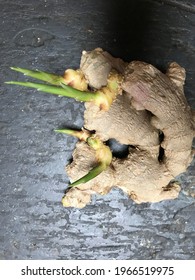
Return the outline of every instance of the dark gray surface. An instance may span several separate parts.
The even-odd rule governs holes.
[[[1,26],[0,49],[1,78],[0,97],[0,174],[1,178],[0,193],[0,259],[194,259],[195,255],[195,163],[191,165],[186,173],[181,175],[182,191],[178,199],[154,204],[136,204],[120,191],[115,189],[106,197],[94,196],[91,204],[83,209],[63,208],[60,201],[67,186],[68,180],[64,171],[64,167],[70,159],[76,141],[71,137],[55,134],[52,130],[63,125],[77,127],[81,127],[83,122],[83,105],[75,101],[4,84],[6,80],[21,79],[22,76],[9,70],[9,66],[18,66],[60,73],[65,69],[78,67],[82,49],[90,50],[96,47],[101,47],[115,55],[129,61],[133,59],[145,60],[164,70],[170,61],[176,61],[187,69],[186,96],[191,106],[195,109],[194,85],[195,47],[195,6],[193,0],[130,1],[92,0],[71,1],[65,0],[31,0],[10,1],[0,0],[0,22]]]

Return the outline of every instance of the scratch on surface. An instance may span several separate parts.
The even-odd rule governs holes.
[[[191,13],[195,13],[195,5],[186,3],[179,2],[174,0],[157,0],[157,2],[163,3],[171,6],[176,7],[189,12]]]
[[[193,205],[195,205],[195,204],[193,201],[192,203],[185,206],[177,210],[173,215],[172,219],[175,219],[179,213],[180,214],[182,212],[184,211],[182,210],[186,211],[184,210],[192,206]]]

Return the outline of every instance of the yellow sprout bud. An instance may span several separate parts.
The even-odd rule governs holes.
[[[88,84],[83,74],[80,70],[67,69],[64,73],[63,78],[64,78],[64,82],[65,84],[70,86],[74,88],[82,91],[86,91],[88,88]]]

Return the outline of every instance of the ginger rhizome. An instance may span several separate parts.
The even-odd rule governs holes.
[[[15,82],[6,82],[12,84],[35,88],[41,91],[68,97],[85,102],[84,127],[79,131],[67,129],[55,130],[58,132],[79,138],[73,153],[73,161],[65,168],[71,183],[64,196],[62,202],[65,207],[76,207],[81,208],[90,202],[91,196],[96,193],[101,194],[106,194],[114,187],[118,187],[128,194],[131,199],[138,203],[145,202],[156,202],[166,199],[174,199],[179,195],[180,187],[175,177],[186,170],[193,158],[192,142],[195,135],[195,114],[189,106],[184,95],[185,70],[175,62],[170,64],[165,74],[161,72],[150,64],[139,61],[125,62],[119,58],[115,58],[101,49],[96,49],[90,52],[83,51],[79,70],[69,69],[61,76],[38,71],[34,71],[21,68],[11,68],[14,70],[47,83]],[[115,158],[107,143],[111,138],[122,144],[128,145],[129,149],[128,155],[124,158]]]

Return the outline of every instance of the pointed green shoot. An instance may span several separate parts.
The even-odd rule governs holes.
[[[90,169],[89,173],[84,176],[76,181],[70,184],[70,187],[73,187],[78,185],[82,183],[86,183],[91,180],[97,176],[103,171],[107,169],[107,165],[103,164],[105,163],[100,163],[99,165],[95,167],[91,170]]]
[[[79,138],[81,141],[85,141],[91,148],[95,150],[95,155],[97,163],[97,166],[95,167],[91,170],[84,176],[76,181],[70,184],[70,188],[78,185],[82,183],[85,183],[91,180],[97,176],[103,171],[107,169],[107,168],[110,164],[112,160],[112,153],[109,147],[105,145],[102,141],[89,131],[85,129],[79,130],[80,131],[68,129],[59,129],[54,131],[58,132],[63,133]]]
[[[121,75],[114,72],[111,72],[108,79],[108,83],[106,87],[104,87],[96,92],[89,92],[78,90],[66,84],[67,81],[64,77],[49,73],[41,71],[35,70],[29,70],[24,68],[16,67],[11,67],[12,70],[22,73],[27,76],[52,84],[53,86],[46,85],[42,84],[27,82],[18,82],[14,81],[6,82],[8,84],[14,84],[28,87],[35,88],[40,91],[43,91],[49,93],[68,97],[73,98],[79,101],[92,102],[96,104],[100,109],[105,111],[109,110],[109,109],[120,90],[120,86],[122,79]],[[73,76],[76,77],[76,72],[70,69],[69,70],[74,72]],[[83,81],[80,81],[81,83],[79,87],[82,88],[84,87],[80,87]],[[78,84],[78,80],[76,78],[77,82]],[[70,76],[70,71],[69,74]]]
[[[84,130],[80,130],[64,129],[58,129],[53,131],[66,134],[76,137],[82,141],[88,142],[87,141],[87,140],[91,135],[92,134],[88,131],[83,129]]]
[[[28,82],[8,81],[10,82],[4,82],[7,84],[11,84],[18,85],[26,87],[38,89],[36,90],[41,91],[48,93],[57,95],[62,96],[73,98],[79,101],[89,102],[94,101],[97,99],[98,95],[95,93],[89,92],[85,92],[78,90],[66,85],[63,85],[63,87],[59,87],[55,86],[41,84],[37,83]]]
[[[29,76],[36,79],[47,82],[54,85],[60,85],[64,83],[64,80],[62,76],[60,76],[53,74],[36,70],[29,70],[24,68],[14,67],[9,67],[13,70],[22,73],[26,76]]]
[[[91,170],[90,170],[88,174],[76,181],[69,185],[72,187],[76,186],[82,183],[85,183],[91,180],[97,176],[103,171],[107,169],[110,164],[112,160],[112,153],[109,147],[104,144],[101,140],[96,137],[97,136],[92,135],[92,136],[86,138],[86,140],[85,140],[91,148],[95,150],[95,154],[96,160],[98,165]]]

